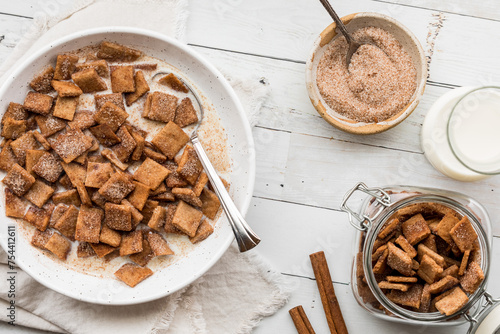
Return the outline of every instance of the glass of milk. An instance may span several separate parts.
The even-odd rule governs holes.
[[[500,87],[486,86],[484,87],[463,87],[455,89],[445,94],[436,101],[429,111],[424,122],[421,134],[421,142],[424,153],[431,164],[440,172],[452,178],[462,181],[473,181],[483,179],[492,175],[500,174]]]

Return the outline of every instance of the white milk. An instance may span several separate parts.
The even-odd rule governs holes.
[[[500,94],[492,90],[481,90],[473,92],[462,100],[453,112],[454,107],[461,98],[476,88],[470,87],[462,87],[446,93],[436,101],[428,112],[424,122],[421,134],[421,145],[427,159],[440,172],[452,178],[462,181],[473,181],[483,179],[491,175],[481,173],[494,173],[500,170]]]

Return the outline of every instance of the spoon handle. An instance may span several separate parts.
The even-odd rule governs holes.
[[[343,22],[342,21],[331,6],[328,0],[319,0],[326,10],[330,15],[335,22],[337,26],[340,30],[341,32],[344,36],[348,44],[351,44],[351,38]]]
[[[252,230],[246,222],[235,205],[213,166],[208,157],[199,140],[196,130],[191,136],[191,141],[195,150],[214,189],[219,199],[233,230],[240,252],[245,252],[255,247],[261,240]]]

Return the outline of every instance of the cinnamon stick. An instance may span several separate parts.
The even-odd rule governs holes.
[[[330,331],[331,334],[347,334],[348,332],[346,326],[334,289],[329,269],[324,253],[321,251],[310,255],[310,258],[320,295]]]
[[[300,304],[299,306],[293,308],[289,310],[289,313],[292,319],[297,330],[298,334],[315,334],[315,332],[307,317],[303,308]]]

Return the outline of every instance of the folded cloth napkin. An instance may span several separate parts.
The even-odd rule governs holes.
[[[255,253],[240,254],[233,244],[217,264],[202,277],[186,288],[160,300],[133,306],[107,306],[90,304],[72,299],[44,287],[19,269],[16,280],[17,289],[16,298],[16,324],[59,333],[214,333],[249,333],[263,317],[273,314],[286,303],[288,296],[287,285],[280,275],[276,273]],[[13,67],[34,51],[63,36],[84,29],[106,26],[133,26],[149,29],[182,39],[185,26],[187,0],[156,1],[152,0],[85,0],[73,2],[71,9],[61,10],[48,16],[39,16],[27,33],[0,67],[0,85]],[[236,78],[228,77],[248,113],[250,120],[254,121],[269,92],[267,86],[260,84],[258,78]],[[0,308],[5,310],[8,305],[8,281],[0,279]],[[7,277],[6,254],[0,248],[0,277]],[[8,322],[6,312],[2,312],[1,320]]]

